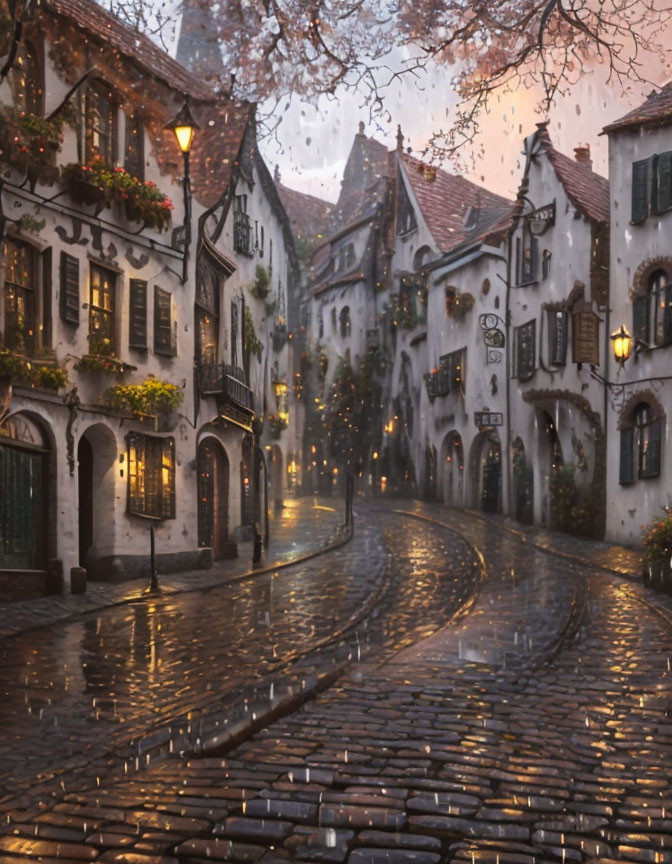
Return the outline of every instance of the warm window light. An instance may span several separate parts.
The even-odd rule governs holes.
[[[619,364],[623,366],[630,356],[632,350],[633,342],[632,338],[626,327],[622,324],[619,330],[613,332],[610,337],[613,344],[614,357]]]
[[[186,100],[175,119],[163,127],[167,129],[172,129],[176,137],[179,148],[183,154],[188,154],[190,151],[195,131],[200,128],[199,124],[195,121],[187,101]]]

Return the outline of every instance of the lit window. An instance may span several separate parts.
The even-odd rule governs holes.
[[[128,512],[134,515],[161,519],[175,518],[175,443],[173,438],[160,438],[134,433],[128,435]]]

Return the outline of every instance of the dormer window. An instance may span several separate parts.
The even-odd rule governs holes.
[[[93,82],[87,89],[85,96],[85,162],[89,162],[100,159],[106,164],[113,165],[116,159],[115,125],[114,121],[116,108],[109,88],[102,82]]]
[[[398,182],[397,224],[397,234],[401,235],[409,233],[418,227],[415,215],[406,187],[405,183],[400,176]]]

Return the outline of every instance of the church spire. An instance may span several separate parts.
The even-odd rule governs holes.
[[[183,9],[176,55],[176,60],[194,74],[216,84],[224,79],[224,68],[217,33],[216,24],[207,0],[184,0]]]

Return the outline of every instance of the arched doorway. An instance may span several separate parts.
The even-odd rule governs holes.
[[[514,515],[516,519],[525,524],[533,524],[533,466],[527,462],[523,443],[520,438],[516,438],[512,446],[513,472]]]
[[[501,512],[501,446],[497,430],[493,429],[479,434],[474,444],[474,452],[473,473],[474,481],[475,505],[485,512]]]
[[[79,564],[87,569],[88,577],[94,579],[102,574],[96,571],[96,560],[114,553],[114,536],[111,528],[114,524],[115,481],[114,472],[117,456],[117,443],[113,432],[102,424],[96,424],[85,430],[78,443],[78,496]]]
[[[425,461],[423,479],[422,496],[425,500],[429,500],[433,501],[437,499],[437,453],[436,449],[432,444],[425,447]]]
[[[223,447],[215,438],[208,436],[200,441],[197,451],[198,497],[198,539],[199,547],[212,547],[214,560],[229,557],[231,553],[228,537],[229,499],[229,461]]]
[[[567,474],[563,473],[564,459],[561,444],[556,425],[550,414],[544,410],[540,410],[538,414],[540,427],[539,431],[540,439],[540,463],[542,467],[544,487],[542,502],[542,522],[549,527],[567,531],[565,512],[565,498],[569,502],[571,495],[566,494],[569,490],[563,488],[568,484],[573,486],[573,478],[571,473]]]
[[[446,435],[443,441],[441,449],[440,471],[441,481],[441,498],[444,503],[459,506],[463,506],[463,497],[464,457],[462,439],[458,432],[453,430]]]
[[[283,456],[281,448],[277,445],[272,445],[270,454],[271,460],[270,473],[271,493],[274,506],[275,509],[281,509],[283,504]]]
[[[45,570],[48,556],[49,468],[48,461],[51,449],[45,432],[38,421],[23,413],[15,413],[0,424],[0,569],[13,570]]]

